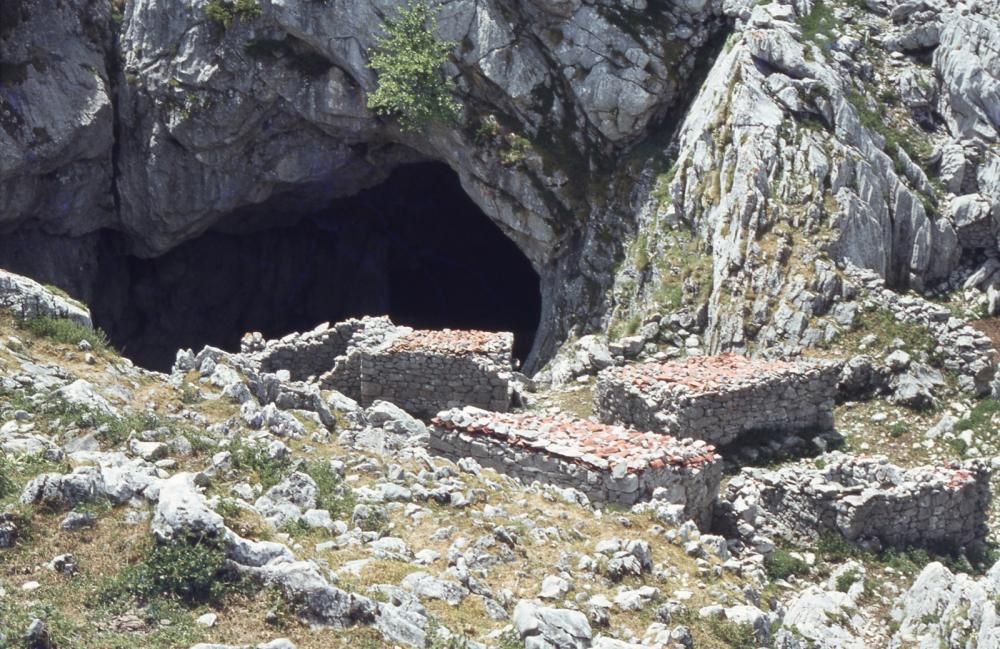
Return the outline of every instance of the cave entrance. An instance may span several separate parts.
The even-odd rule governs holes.
[[[515,355],[523,362],[532,347],[541,312],[540,279],[525,256],[464,192],[456,173],[443,163],[413,163],[396,168],[385,182],[347,198],[328,201],[311,212],[302,213],[300,196],[289,202],[278,197],[254,209],[252,231],[231,231],[235,219],[228,219],[227,231],[210,231],[154,259],[128,258],[128,296],[119,296],[114,315],[95,308],[95,322],[107,331],[113,343],[137,364],[151,369],[168,370],[178,348],[212,345],[235,351],[245,331],[261,331],[268,338],[311,329],[320,323],[365,315],[389,315],[394,322],[421,328],[469,328],[515,332]],[[294,213],[282,206],[295,203]],[[268,226],[259,225],[262,212]]]

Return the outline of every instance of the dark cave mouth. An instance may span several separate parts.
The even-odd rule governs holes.
[[[310,213],[300,212],[301,200],[288,201],[279,196],[253,211],[266,214],[269,227],[245,232],[210,231],[153,259],[129,256],[125,262],[127,283],[103,301],[98,294],[91,306],[95,323],[106,331],[112,343],[139,366],[168,372],[178,349],[210,345],[237,352],[243,333],[260,330],[268,339],[311,329],[321,323],[368,315],[388,315],[395,323],[430,329],[448,328],[514,332],[516,357],[523,363],[533,346],[541,311],[540,280],[529,261],[463,190],[456,173],[443,163],[416,163],[397,167],[383,183],[350,197],[327,202]],[[295,213],[287,213],[282,204],[296,204]]]

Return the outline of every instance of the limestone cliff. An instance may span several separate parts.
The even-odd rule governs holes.
[[[268,207],[279,203],[292,211],[380,183],[396,165],[417,160],[443,160],[459,174],[464,189],[523,251],[542,278],[543,314],[530,367],[548,358],[568,338],[680,310],[699,316],[711,348],[814,344],[828,334],[810,318],[825,315],[844,292],[837,264],[848,262],[877,271],[893,287],[931,288],[946,282],[961,265],[995,253],[1000,204],[998,26],[996,2],[749,3],[738,0],[525,2],[454,0],[442,3],[438,36],[457,44],[447,68],[463,109],[459,122],[410,133],[368,111],[365,98],[377,82],[366,60],[393,1],[260,0],[259,9],[224,26],[208,18],[205,1],[130,0],[120,11],[99,0],[4,2],[0,33],[0,220],[10,233],[0,245],[0,260],[89,299],[102,290],[99,229],[122,231],[125,251],[156,256],[210,229],[258,226]],[[998,282],[988,272],[979,284],[984,289]]]

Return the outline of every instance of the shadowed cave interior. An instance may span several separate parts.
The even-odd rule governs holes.
[[[422,328],[471,328],[515,332],[515,354],[522,362],[531,349],[541,310],[539,278],[524,255],[463,191],[456,173],[442,163],[415,163],[396,168],[385,182],[347,198],[328,201],[311,213],[285,213],[281,196],[265,205],[267,227],[253,217],[254,231],[229,231],[210,231],[154,259],[127,257],[127,287],[120,284],[112,308],[103,308],[99,297],[93,305],[95,322],[107,332],[113,344],[138,364],[151,369],[168,370],[178,348],[212,345],[235,351],[245,331],[261,331],[267,338],[308,330],[323,322],[365,315],[389,315],[396,323]]]

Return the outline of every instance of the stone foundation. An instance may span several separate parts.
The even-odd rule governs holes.
[[[709,525],[722,474],[722,463],[711,445],[696,440],[677,440],[672,437],[591,422],[566,415],[546,416],[503,414],[465,408],[441,412],[432,422],[430,447],[434,452],[453,458],[472,457],[481,464],[527,482],[535,481],[578,489],[594,501],[627,505],[653,497],[684,506],[685,514],[703,527]]]
[[[731,480],[720,499],[719,515],[745,535],[752,529],[763,534],[789,537],[807,543],[824,534],[838,534],[853,543],[877,538],[882,545],[900,548],[923,547],[941,551],[982,549],[987,533],[987,517],[990,499],[990,471],[984,464],[977,462],[948,466],[905,469],[894,466],[884,458],[858,458],[838,452],[821,457],[825,465],[821,470],[807,462],[775,471],[747,468]]]
[[[513,334],[476,331],[420,330],[395,325],[386,317],[366,317],[330,325],[324,324],[309,332],[290,334],[278,340],[267,341],[258,333],[246,334],[241,345],[241,355],[255,364],[261,372],[271,373],[286,369],[292,380],[317,381],[322,389],[334,389],[368,406],[375,400],[390,401],[412,414],[430,416],[444,409],[469,405],[499,411],[509,410],[512,396],[511,385]]]
[[[650,363],[610,368],[599,373],[594,396],[595,410],[601,421],[608,423],[620,422],[633,428],[704,440],[720,446],[731,444],[743,435],[755,432],[797,432],[805,430],[825,431],[832,429],[834,398],[840,364],[758,360],[731,354],[694,358],[666,363]]]

